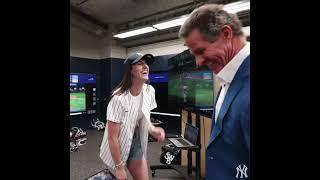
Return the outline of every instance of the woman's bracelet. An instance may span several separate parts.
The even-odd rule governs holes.
[[[124,161],[121,161],[119,164],[115,165],[115,169],[119,169],[118,168],[124,165]]]

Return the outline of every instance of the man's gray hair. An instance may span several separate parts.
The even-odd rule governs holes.
[[[226,25],[230,26],[235,36],[242,36],[243,34],[242,29],[242,25],[239,19],[236,14],[231,14],[223,10],[223,5],[213,4],[208,4],[200,7],[196,9],[191,13],[189,17],[184,23],[181,27],[179,32],[179,36],[183,38],[187,37],[191,31],[197,28],[201,33],[205,39],[212,42],[217,38],[223,26]]]

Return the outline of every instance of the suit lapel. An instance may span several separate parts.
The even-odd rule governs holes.
[[[212,131],[211,136],[209,144],[219,135],[222,129],[222,123],[224,119],[224,117],[230,106],[233,100],[239,91],[241,89],[242,85],[241,81],[237,80],[232,86],[230,84],[230,86],[224,100],[219,113],[216,124],[213,128],[213,133]]]

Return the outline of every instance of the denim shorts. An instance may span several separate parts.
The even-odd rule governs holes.
[[[131,160],[141,160],[143,157],[143,153],[142,151],[140,137],[138,132],[137,129],[134,133],[132,143],[130,150],[129,157],[128,156],[128,161]]]

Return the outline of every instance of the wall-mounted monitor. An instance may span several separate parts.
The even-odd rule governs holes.
[[[186,72],[171,73],[169,77],[168,88],[168,95],[169,101],[176,101],[179,105],[191,106],[197,108],[208,108],[213,107],[213,75],[211,71],[190,71]]]
[[[191,54],[190,54],[189,50],[186,50],[181,53],[170,59],[168,63],[171,68],[169,69],[168,92],[168,102],[170,106],[175,107],[173,106],[186,107],[191,108],[197,110],[208,109],[212,109],[214,101],[213,90],[213,72],[209,68],[205,66],[197,67],[195,64],[195,57]]]
[[[82,73],[70,73],[70,115],[91,114],[95,114],[96,112],[97,99],[96,80],[96,75],[94,74]]]
[[[156,73],[150,73],[149,76],[150,83],[167,83],[168,81],[168,73],[166,72],[160,72]]]
[[[81,91],[79,92],[70,92],[70,113],[85,112],[86,110],[86,95],[85,91]]]
[[[70,73],[70,86],[84,85],[87,84],[96,84],[96,76],[95,74],[79,73]]]

